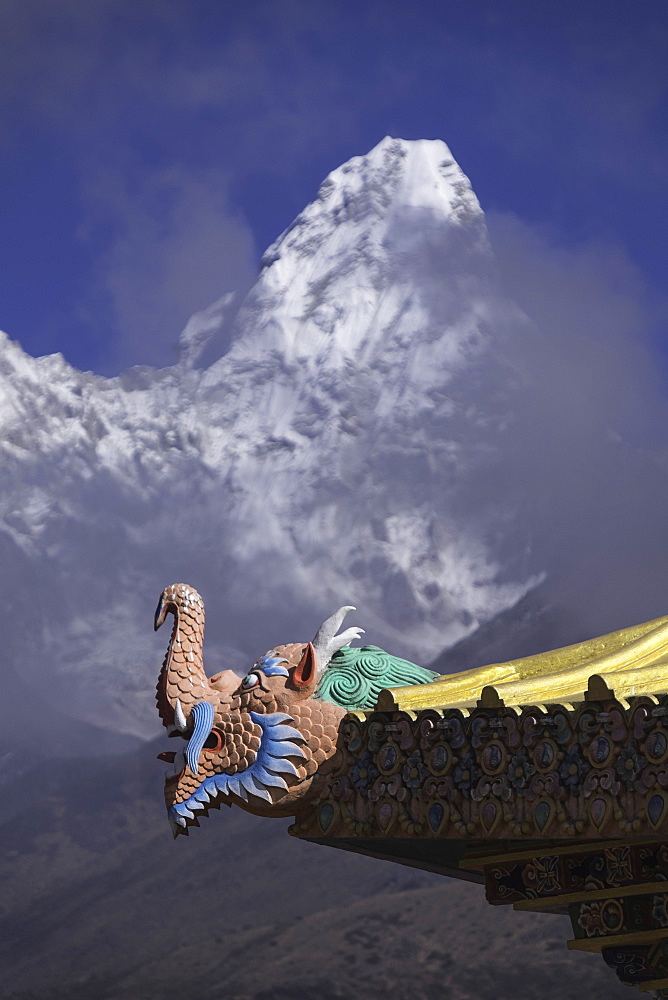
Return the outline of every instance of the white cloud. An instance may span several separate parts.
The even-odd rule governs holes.
[[[524,492],[526,516],[533,530],[531,561],[550,567],[549,602],[564,626],[564,642],[602,632],[666,613],[663,555],[668,544],[668,521],[665,515],[668,408],[652,338],[666,318],[665,308],[650,297],[636,269],[618,245],[595,243],[567,247],[510,216],[491,215],[489,222],[502,284],[536,324],[538,333],[533,346],[513,362],[527,373],[531,392],[517,402],[513,447],[506,456],[506,464],[485,483],[492,496]]]
[[[91,326],[95,327],[106,314],[115,344],[110,359],[116,370],[130,364],[168,365],[175,362],[174,344],[190,316],[225,292],[247,287],[255,274],[255,255],[251,231],[240,213],[230,206],[225,175],[219,172],[186,170],[175,167],[145,175],[134,189],[118,172],[99,177],[86,186],[87,219],[82,229],[82,238],[94,236],[98,227],[108,228],[107,248],[97,260],[97,282],[85,307]]]

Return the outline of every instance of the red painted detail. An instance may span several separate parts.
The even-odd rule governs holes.
[[[203,747],[203,752],[214,753],[219,752],[223,745],[224,740],[221,732],[214,727],[209,735]]]
[[[310,641],[306,646],[299,662],[293,671],[292,677],[292,681],[295,686],[302,688],[309,686],[315,680],[316,670],[316,663],[315,652],[313,644]]]

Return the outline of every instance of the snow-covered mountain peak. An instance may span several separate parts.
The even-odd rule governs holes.
[[[408,223],[417,228],[450,225],[471,227],[479,237],[484,230],[483,214],[467,178],[455,162],[447,146],[440,140],[408,141],[386,137],[365,156],[356,156],[332,172],[322,184],[316,197],[263,256],[263,268],[271,268],[277,283],[299,261],[311,273],[322,267],[324,260],[334,258],[344,249],[358,254],[362,259],[382,249],[389,249],[396,238],[395,228],[399,225],[403,236]]]
[[[404,365],[406,348],[414,355],[420,343],[429,344],[429,354],[440,354],[442,363],[454,367],[479,338],[476,310],[480,307],[491,264],[483,213],[465,175],[454,161],[446,145],[439,140],[408,141],[387,137],[366,155],[355,157],[328,175],[315,198],[264,255],[258,281],[242,303],[225,303],[218,334],[219,343],[233,343],[225,364],[236,364],[245,370],[262,356],[267,373],[273,375],[266,359],[274,356],[277,368],[297,368],[297,378],[322,379],[325,373],[381,364],[388,374],[387,359]],[[192,355],[217,333],[210,312],[190,327],[184,339]],[[470,287],[464,291],[469,319],[452,324],[462,282]],[[436,317],[432,307],[436,297],[444,305],[450,296],[449,306]]]
[[[391,218],[391,209],[414,208],[430,209],[440,214],[464,221],[472,214],[482,216],[481,210],[467,177],[455,161],[447,145],[441,140],[418,140],[408,141],[387,136],[366,155],[354,157],[331,173],[320,188],[316,202],[323,202],[341,218],[358,219],[373,213],[382,219]],[[314,213],[308,208],[307,213],[311,218]]]
[[[492,504],[480,480],[499,468],[502,481],[514,461],[513,415],[527,394],[503,351],[509,328],[520,347],[531,334],[495,289],[483,215],[469,184],[443,142],[384,139],[367,156],[356,157],[329,175],[317,196],[266,254],[256,284],[244,295],[226,295],[187,324],[181,364],[161,370],[134,369],[113,380],[75,371],[58,356],[34,360],[9,342],[0,347],[0,441],[4,483],[0,501],[0,557],[8,580],[13,628],[4,653],[33,685],[44,684],[87,720],[140,733],[153,723],[153,686],[163,649],[150,630],[152,604],[164,585],[183,578],[201,590],[209,610],[206,661],[210,671],[229,665],[242,669],[272,643],[308,638],[304,631],[347,602],[357,606],[369,640],[422,663],[495,614],[515,604],[534,584],[541,567],[515,554],[528,551],[523,523],[513,520],[524,495],[509,490]]]

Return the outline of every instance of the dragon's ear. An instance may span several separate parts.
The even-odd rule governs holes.
[[[309,642],[306,646],[299,662],[292,672],[292,683],[298,688],[303,690],[314,685],[317,678],[317,669],[315,649],[313,643]]]

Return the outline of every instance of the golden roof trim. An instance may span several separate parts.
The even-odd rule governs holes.
[[[449,675],[428,684],[384,689],[379,696],[375,711],[419,711],[427,709],[491,707],[562,703],[613,696],[622,702],[630,697],[668,692],[668,615],[646,622],[568,646],[523,658],[484,666]]]

